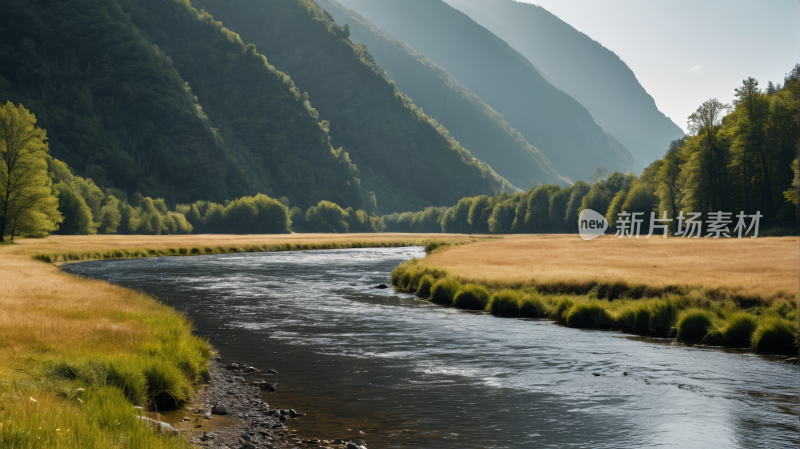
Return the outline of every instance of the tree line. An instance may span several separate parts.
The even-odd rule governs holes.
[[[687,119],[692,134],[671,142],[663,158],[650,164],[639,177],[631,173],[611,173],[598,166],[591,183],[581,180],[570,186],[547,184],[516,193],[499,192],[493,196],[464,197],[451,207],[430,207],[418,212],[395,213],[378,217],[376,195],[370,191],[363,202],[367,210],[356,210],[323,200],[303,211],[284,197],[274,199],[262,193],[220,203],[208,201],[178,204],[171,211],[164,199],[146,197],[136,192],[130,199],[124,191],[111,188],[102,189],[91,179],[74,175],[66,164],[49,156],[46,131],[36,126],[36,117],[21,105],[0,104],[0,236],[12,238],[16,235],[43,236],[50,233],[69,234],[287,233],[293,232],[539,233],[577,233],[579,215],[583,209],[591,209],[605,216],[611,228],[615,226],[618,212],[666,213],[673,220],[681,212],[700,212],[704,219],[714,211],[762,213],[767,225],[796,228],[800,181],[800,163],[797,158],[800,115],[800,63],[785,77],[783,85],[769,83],[764,90],[754,78],[747,78],[736,90],[733,105],[723,104],[716,99],[707,100]]]
[[[114,234],[260,233],[321,232],[381,232],[386,228],[381,218],[376,216],[377,202],[374,192],[368,193],[364,202],[369,211],[341,207],[335,203],[323,200],[303,211],[298,207],[290,207],[290,202],[285,196],[275,200],[266,195],[244,196],[221,204],[209,201],[199,201],[189,204],[178,204],[171,211],[164,199],[147,197],[137,192],[130,199],[124,191],[112,188],[101,189],[92,179],[76,176],[65,163],[50,156],[45,130],[36,126],[36,117],[21,105],[9,102],[0,106],[0,236],[13,240],[14,236],[45,236],[52,233],[73,235]]]
[[[785,77],[783,85],[769,82],[764,90],[754,78],[745,79],[736,90],[733,104],[727,105],[714,98],[705,102],[687,119],[691,134],[671,142],[663,158],[653,162],[638,176],[616,172],[609,175],[607,169],[598,166],[591,184],[581,180],[568,187],[552,184],[541,185],[513,195],[503,192],[490,196],[465,197],[451,208],[429,208],[422,211],[383,216],[388,230],[400,232],[434,232],[438,225],[442,232],[469,233],[557,233],[578,231],[578,216],[583,209],[591,209],[603,215],[613,229],[619,212],[667,213],[673,231],[680,212],[699,212],[705,220],[709,213],[718,211],[731,212],[761,213],[769,225],[795,229],[800,183],[800,163],[797,158],[800,130],[800,63]]]

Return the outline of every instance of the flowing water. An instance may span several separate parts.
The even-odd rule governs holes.
[[[288,423],[290,428],[305,437],[366,439],[370,448],[431,448],[612,447],[645,448],[798,447],[800,441],[798,419],[799,365],[771,357],[677,344],[669,340],[639,338],[615,332],[570,329],[545,320],[511,319],[431,305],[410,295],[372,288],[388,281],[393,268],[412,257],[425,257],[421,248],[395,248],[237,254],[89,262],[64,266],[66,271],[143,290],[188,313],[225,359],[277,371],[278,392],[266,397],[272,408],[293,408],[308,415]]]

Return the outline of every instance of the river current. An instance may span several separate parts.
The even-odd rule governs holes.
[[[800,368],[779,358],[678,344],[671,340],[643,338],[607,331],[569,329],[546,320],[511,319],[432,305],[411,295],[373,288],[380,283],[388,284],[392,269],[412,257],[425,257],[421,247],[234,254],[86,262],[64,266],[65,271],[142,290],[189,314],[199,334],[207,336],[225,361],[237,361],[264,370],[275,369],[278,392],[265,397],[272,408],[292,408],[308,414],[287,424],[305,438],[364,438],[370,448],[519,448],[551,447],[624,448],[735,448],[799,447],[798,390]]]

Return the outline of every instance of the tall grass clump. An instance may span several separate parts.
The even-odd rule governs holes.
[[[519,315],[522,317],[543,317],[547,316],[548,307],[544,299],[540,296],[536,294],[526,294],[519,302]]]
[[[434,283],[435,283],[435,279],[430,275],[425,275],[420,278],[417,289],[417,296],[425,297],[429,297],[431,293],[431,289]]]
[[[752,337],[758,327],[758,321],[756,317],[744,311],[738,311],[727,315],[724,325],[713,330],[707,335],[704,341],[717,344],[721,344],[727,347],[731,347],[744,348],[751,347],[752,341]]]
[[[575,302],[571,298],[567,297],[561,297],[553,305],[548,312],[548,316],[553,319],[561,323],[565,323],[566,321],[568,311],[574,306]]]
[[[453,301],[453,305],[457,308],[475,310],[484,310],[489,302],[490,294],[486,288],[475,284],[465,284],[456,294]]]
[[[677,323],[677,332],[676,336],[679,341],[702,341],[713,327],[713,316],[709,311],[700,309],[689,309],[683,313]]]
[[[524,294],[518,290],[506,289],[493,294],[487,307],[488,311],[497,316],[514,317],[520,316],[520,303],[524,298]]]
[[[642,300],[633,300],[628,302],[625,306],[618,309],[614,323],[613,328],[632,333],[649,335],[650,331],[651,312],[649,302]]]
[[[452,305],[455,297],[461,285],[455,278],[445,278],[436,282],[431,289],[430,301],[437,304]]]
[[[580,303],[576,304],[566,312],[566,322],[567,326],[577,328],[610,328],[613,323],[613,318],[605,308],[596,301],[591,301],[587,303]]]
[[[768,316],[762,318],[752,336],[751,340],[752,348],[760,352],[771,352],[792,353],[796,354],[798,348],[797,333],[797,322],[785,318],[774,316]]]
[[[674,332],[673,328],[677,324],[679,312],[679,306],[676,300],[672,299],[659,299],[650,303],[649,324],[649,329],[652,334],[656,336],[663,337],[671,336],[671,332]]]
[[[391,278],[391,282],[396,290],[406,292],[414,292],[418,290],[419,284],[422,278],[427,275],[431,277],[435,280],[445,277],[447,273],[446,270],[419,265],[419,259],[412,259],[397,267],[392,271]]]

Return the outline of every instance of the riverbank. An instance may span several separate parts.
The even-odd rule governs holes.
[[[0,246],[0,266],[4,287],[0,293],[0,421],[0,440],[5,445],[34,448],[71,446],[85,448],[131,447],[140,448],[173,448],[190,447],[185,438],[167,434],[161,435],[145,427],[135,415],[142,413],[135,406],[173,408],[187,402],[210,377],[207,364],[214,353],[208,342],[192,334],[192,323],[184,316],[147,295],[104,282],[75,277],[63,272],[57,266],[32,258],[37,254],[48,254],[54,263],[105,258],[145,257],[160,255],[200,254],[199,248],[224,248],[226,252],[379,246],[418,245],[434,238],[456,242],[471,241],[463,236],[384,234],[306,234],[269,236],[194,235],[178,236],[53,236],[42,239],[21,239],[14,244]]]
[[[548,318],[570,327],[618,330],[629,333],[677,339],[687,342],[748,349],[757,352],[797,354],[797,263],[799,258],[797,238],[762,238],[754,240],[683,240],[679,239],[621,240],[608,238],[585,242],[574,236],[543,235],[539,236],[509,236],[503,239],[485,240],[469,245],[436,249],[425,259],[408,261],[393,272],[391,281],[397,290],[417,293],[435,303],[459,308],[488,311],[498,316]]]

